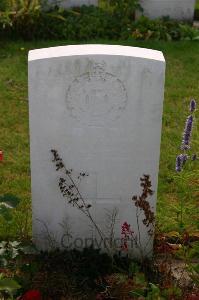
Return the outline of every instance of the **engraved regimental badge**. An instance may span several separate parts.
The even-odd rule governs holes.
[[[98,63],[92,62],[89,72],[84,73],[74,79],[67,91],[66,100],[68,110],[71,112],[71,116],[81,123],[86,124],[92,126],[98,126],[102,125],[107,122],[113,121],[120,117],[121,112],[124,110],[127,103],[127,95],[125,87],[122,81],[114,75],[105,71],[105,63]]]

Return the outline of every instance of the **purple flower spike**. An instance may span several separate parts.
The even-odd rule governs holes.
[[[190,142],[191,135],[193,124],[193,116],[191,115],[187,118],[185,128],[183,135],[183,138],[181,148],[182,150],[186,150],[190,148],[189,144]]]
[[[177,156],[176,159],[176,169],[175,167],[176,171],[177,172],[181,172],[182,170],[183,159],[183,155],[181,154]]]
[[[194,112],[196,109],[196,102],[193,98],[190,102],[190,112]]]

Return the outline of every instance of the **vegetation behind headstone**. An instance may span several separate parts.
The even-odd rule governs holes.
[[[150,20],[145,17],[141,17],[138,21],[134,20],[135,14],[135,10],[141,8],[137,0],[132,1],[128,0],[123,1],[113,0],[106,2],[99,7],[91,6],[83,6],[79,8],[69,9],[65,10],[57,7],[49,7],[47,11],[42,8],[43,2],[40,0],[33,0],[29,1],[25,0],[19,1],[15,0],[11,2],[1,2],[0,7],[0,36],[8,38],[22,38],[26,40],[43,39],[52,39],[75,40],[84,41],[92,39],[127,39],[132,38],[138,40],[154,39],[159,40],[195,40],[199,39],[199,30],[188,25],[169,20]]]

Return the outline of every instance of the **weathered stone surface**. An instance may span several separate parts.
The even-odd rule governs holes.
[[[59,177],[64,175],[62,170],[56,172],[52,159],[51,149],[56,149],[59,153],[68,169],[73,169],[73,174],[75,181],[81,171],[88,172],[89,176],[84,178],[79,185],[79,189],[88,203],[92,205],[89,211],[106,236],[110,225],[110,215],[117,210],[115,226],[115,237],[120,245],[121,231],[121,225],[126,221],[136,233],[137,228],[136,219],[136,209],[131,199],[132,195],[140,193],[139,178],[144,174],[150,174],[154,191],[157,191],[157,185],[164,86],[165,60],[161,52],[147,49],[120,46],[98,45],[80,45],[49,48],[30,51],[29,56],[29,103],[30,125],[31,161],[33,223],[33,237],[39,248],[48,249],[54,244],[60,247],[66,247],[67,241],[73,247],[87,246],[91,241],[85,240],[90,238],[99,240],[99,236],[89,220],[81,211],[69,204],[59,191],[58,183]],[[141,242],[144,248],[149,239],[146,228],[140,223],[141,237]],[[156,203],[156,192],[150,199],[151,205],[155,211]],[[145,248],[145,254],[152,249],[152,239]]]
[[[144,10],[143,14],[151,19],[154,19],[166,16],[169,16],[171,19],[178,20],[193,21],[195,4],[195,0],[140,0],[141,5]],[[140,11],[138,14],[137,12],[137,17],[141,16],[140,15]]]

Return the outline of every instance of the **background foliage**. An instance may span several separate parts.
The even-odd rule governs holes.
[[[99,7],[89,6],[85,6],[78,8],[64,10],[57,7],[48,7],[40,0],[10,0],[7,2],[3,1],[0,5],[0,37],[21,38],[28,40],[41,39],[52,39],[75,40],[81,41],[85,40],[101,38],[106,39],[130,39],[128,38],[141,39],[176,40],[199,39],[199,30],[187,24],[166,20],[161,20],[151,21],[146,18],[142,18],[135,22],[135,13],[136,9],[141,9],[138,0],[116,0],[102,1]]]

